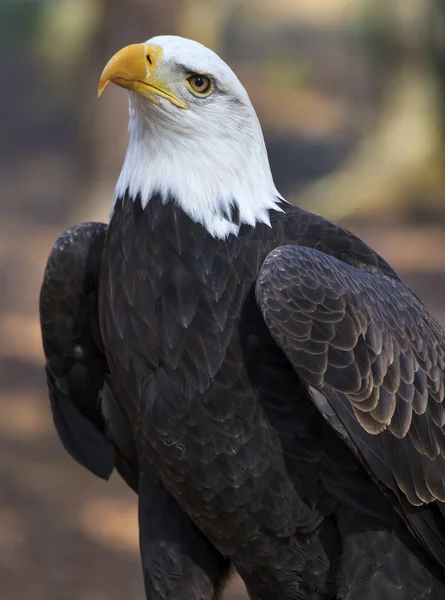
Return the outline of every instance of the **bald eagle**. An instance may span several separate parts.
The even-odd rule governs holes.
[[[77,226],[63,235],[50,256],[41,295],[41,316],[49,389],[59,436],[73,457],[99,476],[107,477],[114,465],[139,493],[141,552],[148,599],[211,598],[220,589],[229,563],[239,571],[253,600],[328,599],[438,600],[445,597],[445,418],[444,403],[445,334],[422,303],[378,254],[347,230],[285,202],[274,185],[260,125],[247,93],[231,69],[212,51],[195,42],[174,36],[162,36],[121,49],[106,65],[99,82],[99,95],[110,81],[130,92],[129,144],[113,202],[109,226],[90,224]]]

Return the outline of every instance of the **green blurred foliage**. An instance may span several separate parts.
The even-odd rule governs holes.
[[[36,32],[40,15],[43,9],[43,3],[24,0],[3,0],[0,4],[0,44],[4,47],[14,47],[32,40]]]

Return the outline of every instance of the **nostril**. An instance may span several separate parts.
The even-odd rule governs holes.
[[[153,64],[152,61],[151,57],[148,53],[146,56],[147,61],[152,65]]]

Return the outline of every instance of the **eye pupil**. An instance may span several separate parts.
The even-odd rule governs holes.
[[[195,79],[195,83],[196,87],[200,88],[204,86],[204,79],[201,77],[196,77]]]

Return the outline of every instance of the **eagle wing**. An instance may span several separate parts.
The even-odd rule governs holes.
[[[312,398],[325,418],[357,453],[376,478],[400,498],[400,489],[413,506],[445,499],[445,407],[444,402],[445,334],[423,305],[400,279],[383,271],[372,272],[364,270],[315,249],[301,246],[282,246],[269,253],[261,269],[256,284],[256,299],[270,333],[312,393]]]
[[[75,226],[63,233],[56,242],[49,256],[40,293],[40,322],[46,363],[45,367],[49,394],[55,427],[63,446],[74,459],[97,476],[107,480],[115,467],[115,454],[113,444],[106,432],[106,425],[101,408],[101,396],[108,367],[102,348],[97,315],[97,277],[107,225],[99,223],[86,223]]]

